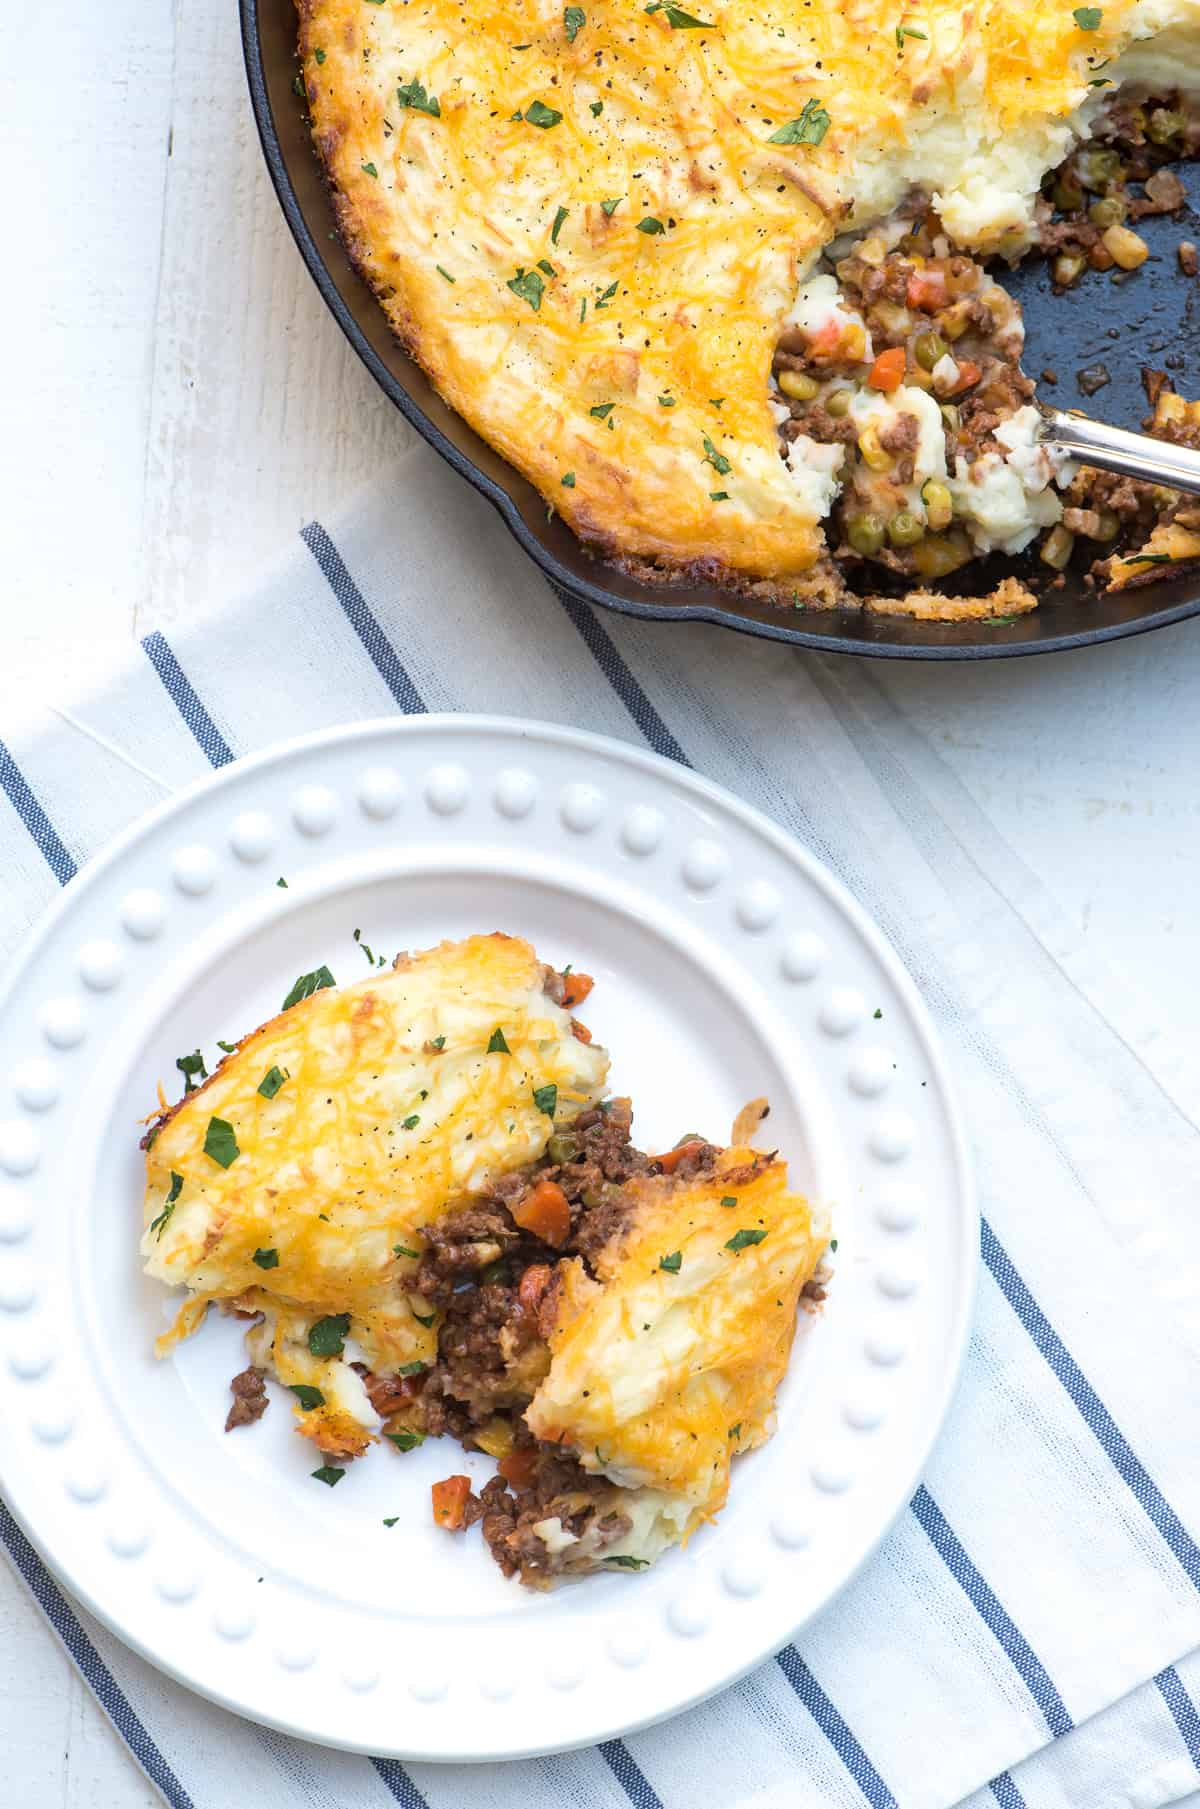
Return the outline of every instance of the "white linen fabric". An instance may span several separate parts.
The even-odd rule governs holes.
[[[405,455],[398,488],[364,499],[337,522],[310,525],[277,569],[228,607],[150,635],[119,672],[0,742],[0,952],[10,952],[61,883],[138,813],[212,766],[308,729],[400,711],[471,710],[554,719],[608,733],[694,766],[772,816],[829,866],[880,924],[918,981],[948,1047],[973,1135],[984,1221],[978,1310],[963,1384],[923,1484],[881,1553],[814,1626],[738,1686],[671,1722],[586,1752],[478,1769],[346,1756],[255,1728],[161,1678],[64,1596],[0,1506],[0,1587],[29,1587],[131,1751],[174,1809],[384,1809],[691,1809],[700,1795],[712,1809],[946,1809],[966,1798],[971,1809],[1156,1809],[1200,1791],[1200,1471],[1186,1428],[1200,1393],[1200,1244],[1191,1225],[1200,1189],[1200,1080],[1117,981],[1100,971],[914,725],[895,711],[869,663],[817,657],[705,627],[635,622],[561,599],[529,564],[488,507],[420,448]]]

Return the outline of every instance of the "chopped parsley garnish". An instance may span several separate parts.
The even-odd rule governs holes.
[[[1108,85],[1112,85],[1111,78],[1097,77],[1089,80],[1087,85],[1093,87],[1098,87]],[[1016,620],[1015,617],[1010,619]]]
[[[718,452],[710,438],[705,435],[703,442],[705,453],[705,462],[709,463],[721,476],[728,474],[732,468],[730,461],[722,454]]]
[[[599,116],[603,109],[603,100],[598,100],[589,104],[589,109],[594,116]]]
[[[675,397],[666,394],[662,394],[657,397],[659,405],[665,408],[672,408],[678,404]]]
[[[548,129],[557,125],[563,117],[561,112],[547,106],[539,99],[534,99],[524,111],[524,123],[543,129]]]
[[[1092,32],[1099,29],[1102,17],[1102,9],[1098,7],[1091,7],[1085,6],[1074,9],[1072,15],[1079,29],[1086,32]]]
[[[226,1121],[214,1116],[210,1119],[205,1138],[204,1153],[223,1168],[228,1169],[240,1154],[233,1127]]]
[[[312,972],[299,976],[283,1002],[281,1009],[286,1010],[323,989],[336,986],[336,982],[327,965],[323,965]]]
[[[546,259],[542,259],[538,261],[537,268],[541,271],[548,277],[552,278],[557,274],[553,265]]]
[[[682,1257],[681,1251],[675,1251],[661,1258],[658,1266],[662,1270],[674,1274],[679,1273],[681,1267]]]
[[[415,1308],[412,1308],[410,1302],[410,1310],[414,1319],[425,1328],[432,1327],[436,1314],[423,1315],[417,1312]]]
[[[1131,564],[1169,564],[1174,563],[1172,556],[1160,553],[1140,553],[1128,556],[1125,562]]]
[[[572,488],[576,487],[576,476],[574,471],[569,471],[562,476],[561,481],[562,487]]]
[[[621,197],[604,199],[601,203],[602,212],[610,218],[620,203]]]
[[[724,1247],[732,1252],[736,1253],[747,1247],[759,1244],[766,1238],[767,1233],[764,1229],[742,1228],[737,1231],[731,1239],[727,1241]]]
[[[838,1248],[838,1239],[836,1238],[830,1239],[829,1248],[831,1252],[836,1253]]]
[[[315,1386],[303,1384],[287,1385],[295,1395],[302,1410],[310,1411],[325,1404],[325,1397],[322,1391]]]
[[[428,1366],[424,1360],[415,1360],[398,1366],[398,1373],[404,1376],[415,1375],[424,1373]]]
[[[651,0],[651,4],[645,5],[644,10],[648,15],[663,10],[672,29],[713,29],[713,23],[697,19],[674,5],[664,4],[662,0]]]
[[[323,1317],[314,1323],[308,1332],[308,1346],[311,1354],[320,1357],[339,1357],[343,1354],[345,1338],[349,1330],[351,1315],[344,1313]]]
[[[194,1053],[177,1059],[175,1065],[185,1078],[185,1095],[196,1088],[197,1082],[194,1077],[198,1074],[201,1080],[208,1079],[208,1074],[202,1053],[198,1048]]]
[[[399,1516],[393,1516],[391,1517],[384,1517],[382,1523],[384,1526],[389,1528],[398,1523]]]
[[[800,116],[787,122],[772,134],[766,142],[785,145],[802,144],[821,145],[831,123],[831,117],[815,98],[810,97]]]
[[[316,48],[313,53],[314,58],[318,65],[323,65],[326,59],[326,52],[321,48]]]
[[[549,1083],[533,1090],[533,1099],[538,1111],[553,1119],[557,1110],[558,1088],[556,1083]]]
[[[276,886],[279,888],[288,889],[288,881],[281,875],[276,882]]]
[[[535,270],[527,271],[519,266],[514,279],[509,279],[506,286],[515,294],[525,301],[535,311],[539,311],[545,286],[544,278]]]
[[[617,292],[618,284],[615,280],[608,288],[598,295],[595,305],[597,310],[608,306]]]
[[[411,1114],[402,1121],[402,1127],[406,1130],[413,1130],[419,1123],[419,1114]]]
[[[435,267],[437,271],[446,281],[452,285],[456,283],[457,279],[453,276],[438,263]]]
[[[402,1452],[409,1452],[423,1444],[425,1436],[423,1432],[406,1430],[396,1433],[385,1433],[386,1437]]]
[[[550,236],[552,244],[557,244],[560,231],[562,226],[568,217],[569,211],[565,206],[560,205],[557,209]]]
[[[345,1473],[344,1467],[335,1465],[325,1464],[310,1474],[313,1478],[331,1487],[335,1486],[343,1477]],[[372,0],[376,4],[378,0]]]
[[[410,83],[398,86],[397,97],[401,107],[422,112],[434,117],[440,117],[440,105],[436,96],[429,95],[422,84],[414,78]]]
[[[238,1044],[218,1039],[217,1040],[217,1047],[227,1054],[236,1052]]]
[[[252,1260],[260,1269],[267,1270],[278,1267],[279,1263],[278,1249],[272,1248],[257,1248],[253,1254]]]
[[[663,234],[666,230],[662,222],[653,216],[645,216],[637,223],[636,230],[647,235]]]
[[[305,82],[302,74],[298,73],[293,77],[292,84],[292,91],[301,99],[307,100],[307,92]]]
[[[720,1203],[722,1207],[727,1208],[735,1207],[738,1203],[737,1196],[727,1195],[721,1198]]]
[[[285,1083],[287,1075],[277,1067],[273,1065],[265,1075],[256,1090],[258,1094],[268,1100],[273,1098]]]
[[[611,413],[614,406],[612,400],[604,403],[594,406],[589,409],[589,414],[594,417],[605,421]]]
[[[183,1185],[183,1177],[171,1170],[171,1184],[162,1209],[152,1221],[148,1229],[156,1233],[156,1238],[160,1241],[163,1230],[173,1213]]]
[[[487,1053],[497,1053],[510,1054],[511,1052],[506,1040],[502,1029],[497,1028],[492,1034],[487,1047]]]
[[[881,1008],[877,1007],[873,1013],[873,1017],[876,1021],[882,1019],[883,1014]]]
[[[927,42],[927,35],[924,31],[905,25],[897,25],[895,32],[895,39],[898,50],[902,53],[905,40],[910,38]]]
[[[649,1567],[650,1560],[622,1554],[608,1557],[602,1560],[605,1564],[633,1570]]]
[[[573,43],[579,32],[586,25],[586,14],[582,8],[575,6],[568,6],[564,11],[563,17],[566,34],[569,43]]]
[[[373,162],[363,162],[361,165],[362,171],[375,179],[378,179],[378,170]]]
[[[431,1046],[438,1051],[444,1050],[446,1039],[444,1034],[431,1039]]]
[[[419,1260],[420,1252],[404,1244],[398,1244],[392,1247],[394,1254],[400,1255]]]
[[[362,937],[361,930],[356,927],[353,932],[353,939],[359,946],[368,960],[369,965],[381,967],[385,964],[385,956],[376,957],[370,946]]]
[[[708,497],[714,502],[718,501],[729,500],[729,493],[723,490],[722,491],[710,492]]]
[[[742,1424],[741,1422],[737,1422],[729,1428],[728,1434],[729,1438],[740,1439]]]

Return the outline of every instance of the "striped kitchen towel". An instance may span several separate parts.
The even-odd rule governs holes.
[[[942,1809],[968,1798],[972,1809],[1157,1809],[1200,1788],[1200,1467],[1188,1430],[1200,1396],[1200,1245],[1192,1224],[1200,1191],[1200,1079],[1131,993],[1099,969],[866,663],[812,657],[705,628],[604,618],[548,589],[483,503],[418,447],[404,457],[401,487],[365,500],[337,524],[311,524],[277,571],[228,608],[153,631],[103,686],[9,735],[0,750],[0,948],[8,950],[75,869],[138,813],[204,771],[298,731],[399,711],[474,710],[556,719],[618,736],[707,774],[771,815],[834,870],[883,928],[920,984],[951,1054],[975,1143],[983,1209],[981,1289],[964,1383],[926,1477],[884,1549],[818,1622],[736,1687],[671,1722],[585,1752],[481,1769],[375,1760],[327,1751],[246,1724],[162,1679],[66,1598],[1,1507],[0,1536],[12,1563],[0,1586],[29,1588],[138,1763],[176,1809],[386,1809],[751,1809]]]

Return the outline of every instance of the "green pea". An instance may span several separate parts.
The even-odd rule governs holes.
[[[861,514],[848,517],[845,526],[846,538],[853,550],[864,557],[874,557],[883,546],[885,535],[884,527],[877,517],[869,514]]]
[[[888,537],[895,546],[902,547],[912,546],[923,539],[926,531],[925,524],[918,516],[908,510],[902,510],[892,517],[887,526]]]

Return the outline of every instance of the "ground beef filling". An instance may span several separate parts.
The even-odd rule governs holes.
[[[616,1508],[614,1486],[604,1478],[591,1476],[556,1447],[537,1444],[522,1415],[549,1366],[548,1338],[556,1316],[557,1264],[564,1258],[580,1257],[591,1271],[605,1245],[619,1237],[633,1203],[625,1189],[632,1178],[670,1172],[681,1184],[714,1168],[719,1149],[699,1136],[688,1136],[665,1160],[650,1157],[632,1145],[630,1101],[620,1098],[583,1113],[551,1138],[544,1161],[500,1179],[487,1197],[424,1228],[425,1251],[412,1287],[441,1312],[437,1361],[420,1376],[364,1379],[387,1433],[423,1436],[453,1435],[468,1449],[480,1449],[502,1460],[502,1471],[478,1494],[467,1494],[458,1525],[480,1522],[484,1539],[503,1572],[535,1587],[573,1569],[590,1568],[606,1547],[629,1531],[629,1519]],[[562,1191],[569,1213],[569,1232],[553,1246],[520,1225],[523,1205],[539,1184],[549,1181]],[[551,1550],[534,1527],[556,1518],[562,1529]]]
[[[995,429],[1034,396],[1034,385],[1020,369],[1023,333],[1019,306],[976,259],[954,253],[924,195],[915,194],[902,210],[902,235],[876,228],[826,270],[837,276],[843,321],[812,331],[795,325],[782,332],[774,358],[772,399],[788,408],[779,428],[783,455],[799,436],[846,449],[827,535],[837,563],[860,586],[882,567],[901,581],[937,581],[968,563],[976,554],[949,487],[933,477],[912,492],[918,425],[912,414],[874,434],[851,416],[859,395],[904,384],[933,394],[941,411],[948,472],[997,448]],[[1056,288],[1066,288],[1090,270],[1134,270],[1148,257],[1148,245],[1132,228],[1143,218],[1181,211],[1187,193],[1168,163],[1200,157],[1200,104],[1176,92],[1156,102],[1114,101],[1092,138],[1044,181],[1033,248],[1016,236],[1000,252],[1013,261],[1033,249],[1049,257]],[[1117,541],[1132,551],[1167,515],[1176,520],[1178,502],[1168,493],[1088,471],[1068,495],[1063,521],[1049,528],[1039,546],[1040,563],[1059,575],[1078,552],[1099,580]],[[1179,248],[1184,272],[1195,247]]]
[[[1038,246],[1051,260],[1055,286],[1065,288],[1076,284],[1088,270],[1134,269],[1144,261],[1149,249],[1130,226],[1147,217],[1175,212],[1187,202],[1183,182],[1165,163],[1200,157],[1200,105],[1176,92],[1159,103],[1138,104],[1118,98],[1110,107],[1093,140],[1077,149],[1045,182],[1038,208]]]
[[[993,430],[1033,395],[1033,385],[1020,369],[1023,332],[1019,308],[974,259],[952,254],[935,215],[926,211],[889,251],[882,236],[869,234],[834,266],[845,323],[816,333],[795,326],[782,334],[774,361],[775,384],[789,412],[780,429],[785,450],[799,436],[846,448],[829,532],[836,558],[852,567],[870,563],[910,580],[943,578],[973,557],[971,540],[955,519],[951,491],[931,477],[916,498],[911,494],[920,430],[915,414],[904,412],[880,429],[851,417],[857,398],[894,392],[901,385],[930,393],[939,406],[949,471],[960,456],[972,463],[986,451],[998,449]]]
[[[228,1412],[225,1427],[226,1432],[241,1426],[255,1423],[266,1411],[269,1403],[263,1371],[251,1366],[232,1378],[230,1385],[233,1401]]]

